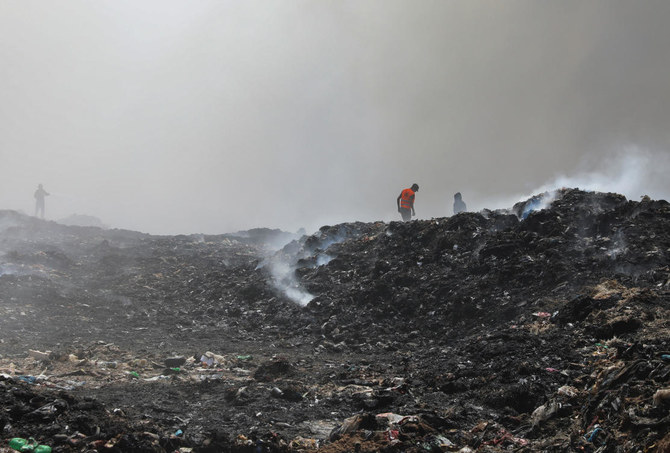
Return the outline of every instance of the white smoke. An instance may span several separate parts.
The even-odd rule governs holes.
[[[577,188],[588,191],[611,192],[621,194],[633,201],[640,201],[642,196],[647,195],[653,199],[661,199],[670,200],[670,179],[666,176],[670,168],[670,153],[666,151],[652,150],[630,145],[606,154],[592,154],[587,156],[573,175],[558,175],[548,182],[527,193],[510,197],[498,198],[488,201],[486,208],[494,208],[507,209],[520,201],[525,201],[538,194],[545,194],[542,206],[537,206],[535,210],[543,209],[549,206],[556,191],[562,188]]]
[[[306,305],[315,297],[302,288],[295,276],[295,267],[281,257],[277,256],[266,263],[272,278],[272,283],[274,287],[285,294],[289,298],[302,306]]]
[[[556,190],[549,192],[542,193],[544,194],[534,196],[525,206],[523,210],[520,214],[521,219],[525,219],[531,212],[535,211],[539,211],[545,209],[551,205],[555,199],[556,195]]]
[[[327,254],[322,254],[317,257],[316,262],[317,266],[321,266],[326,265],[331,261],[332,261],[333,257]]]
[[[619,229],[611,239],[611,243],[608,249],[605,253],[609,258],[615,259],[621,255],[625,254],[627,251],[627,243],[624,235],[623,230]]]
[[[609,155],[601,156],[590,156],[584,164],[589,169],[572,176],[559,176],[549,183],[538,189],[535,193],[555,190],[563,187],[570,188],[579,188],[583,190],[605,192],[613,192],[625,195],[629,199],[637,201],[644,195],[648,195],[654,199],[670,199],[670,184],[666,173],[670,168],[670,152],[656,152],[631,145]]]
[[[347,237],[347,232],[343,230],[332,229],[327,226],[323,229],[317,232],[311,237],[316,241],[309,246],[302,245],[299,250],[291,251],[291,244],[270,256],[258,265],[256,269],[265,268],[269,270],[273,286],[295,302],[303,306],[307,305],[315,296],[306,291],[296,277],[296,271],[299,261],[313,262],[315,266],[325,266],[336,257],[326,252],[330,246],[343,242]]]

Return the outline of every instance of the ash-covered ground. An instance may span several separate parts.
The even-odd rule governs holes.
[[[541,194],[506,211],[487,211],[405,223],[352,223],[324,227],[314,235],[298,237],[279,231],[262,229],[230,235],[154,236],[128,231],[58,225],[8,211],[0,211],[0,451],[7,451],[8,438],[31,437],[59,452],[247,452],[304,451],[341,452],[548,451],[623,452],[670,451],[670,204],[660,200],[629,201],[620,195],[564,189],[552,194]]]

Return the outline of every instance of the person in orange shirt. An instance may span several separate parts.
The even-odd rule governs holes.
[[[404,189],[398,197],[397,200],[397,204],[398,212],[401,214],[403,221],[407,221],[411,220],[411,217],[416,215],[414,209],[415,193],[418,192],[419,188],[418,184],[415,183],[409,188]]]

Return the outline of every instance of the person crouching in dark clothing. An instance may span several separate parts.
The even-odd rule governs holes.
[[[454,199],[453,210],[454,214],[457,214],[461,212],[466,212],[467,208],[465,203],[462,199],[462,196],[460,192],[459,192],[454,195]]]

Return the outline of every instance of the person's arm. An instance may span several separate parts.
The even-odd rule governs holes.
[[[416,215],[415,213],[414,206],[415,196],[413,195],[410,199],[411,207],[412,211],[412,215],[414,216]]]
[[[397,201],[397,208],[399,212],[400,210],[400,202],[402,194],[402,193],[398,196]]]

